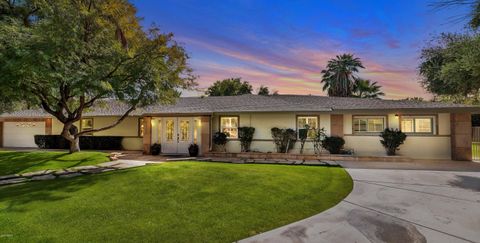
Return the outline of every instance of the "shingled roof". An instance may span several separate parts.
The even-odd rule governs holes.
[[[444,111],[452,112],[459,111],[480,112],[480,107],[457,104],[451,104],[436,102],[425,102],[401,100],[391,100],[352,98],[300,95],[279,95],[271,96],[249,95],[243,95],[239,96],[201,97],[180,97],[174,105],[154,105],[136,110],[132,115],[177,114],[202,114],[236,112],[273,112],[278,111],[301,112],[320,112],[365,111],[387,110],[398,111],[408,110],[411,111],[427,109],[427,110]],[[83,116],[118,116],[123,114],[127,109],[127,105],[117,101],[106,101],[106,105],[99,106],[86,112]],[[36,110],[24,110],[0,115],[0,117],[47,117],[49,115],[40,109]]]

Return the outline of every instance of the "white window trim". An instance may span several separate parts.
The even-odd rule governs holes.
[[[237,136],[229,136],[226,138],[231,139],[238,139],[238,133],[238,129],[240,125],[239,123],[240,119],[239,116],[220,116],[219,121],[219,128],[220,132],[223,132],[223,128],[234,129],[236,129],[237,131]],[[222,119],[225,118],[229,118],[229,119],[233,118],[237,119],[237,127],[223,127],[222,124]]]
[[[402,127],[402,123],[404,119],[413,119],[413,129],[415,130],[416,128],[415,123],[415,119],[431,119],[432,123],[432,132],[415,132],[417,131],[411,132],[404,132],[404,133],[412,135],[436,135],[437,133],[437,120],[435,115],[403,115],[405,116],[401,116],[399,123],[400,130]]]
[[[369,134],[367,135],[376,134],[374,135],[379,134],[385,129],[388,128],[387,123],[387,116],[383,115],[375,116],[355,115],[353,115],[352,118],[352,133],[355,134]],[[383,121],[383,129],[380,131],[368,131],[368,119],[382,119]],[[355,125],[354,121],[357,119],[366,119],[367,123],[366,125],[367,127],[367,131],[355,131],[354,125]]]

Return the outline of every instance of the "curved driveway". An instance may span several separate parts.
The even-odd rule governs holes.
[[[393,163],[383,164],[379,162],[362,163],[358,162],[342,163],[354,180],[354,188],[351,194],[333,208],[312,217],[245,239],[239,242],[375,242],[480,242],[480,164],[475,163],[457,162],[423,164]]]

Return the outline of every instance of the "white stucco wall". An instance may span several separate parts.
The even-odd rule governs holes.
[[[315,115],[319,117],[319,126],[325,128],[327,135],[330,135],[331,122],[330,114],[324,113],[304,113],[282,112],[266,112],[264,113],[233,113],[215,114],[212,118],[212,134],[219,131],[219,120],[220,116],[239,116],[240,126],[251,126],[256,128],[253,141],[251,147],[252,151],[269,152],[275,152],[275,148],[271,136],[270,130],[274,127],[296,129],[296,117],[303,115]],[[421,136],[409,135],[405,143],[400,148],[398,154],[408,157],[422,159],[450,159],[450,113],[440,113],[436,114],[436,122],[437,134],[425,136]],[[345,148],[354,150],[357,156],[385,156],[385,151],[380,142],[380,138],[378,134],[368,135],[361,135],[352,133],[352,117],[357,114],[344,114],[343,125],[344,138],[346,142]],[[138,136],[138,117],[129,117],[121,124],[116,127],[109,130],[93,134],[96,135],[110,135],[125,136],[123,143],[125,149],[132,150],[142,150],[142,138]],[[399,128],[399,117],[395,116],[395,113],[383,113],[378,115],[386,116],[388,127],[393,128]],[[94,127],[104,126],[113,122],[117,117],[94,117]],[[240,141],[233,139],[227,143],[227,152],[240,152]],[[62,127],[60,122],[53,120],[52,134],[60,134]],[[305,145],[304,153],[309,154],[313,154],[313,144],[307,141]],[[294,148],[290,153],[298,153],[300,144],[296,143]],[[156,135],[152,133],[152,141],[155,140]],[[435,113],[425,112],[430,115]]]
[[[408,135],[404,144],[400,146],[400,150],[398,151],[398,155],[414,158],[423,159],[451,159],[450,128],[450,113],[439,113],[436,118],[437,134],[433,135]],[[352,133],[352,114],[344,115],[345,148],[354,150],[355,154],[361,156],[385,156],[385,151],[380,142],[381,138],[377,135],[360,135]],[[400,128],[400,119],[393,113],[390,114],[381,114],[387,116],[387,123],[390,128]],[[430,115],[433,113],[425,113]]]
[[[325,128],[328,135],[330,134],[330,114],[314,113],[305,113],[283,112],[266,112],[264,113],[231,113],[215,114],[212,119],[212,134],[220,130],[219,125],[219,120],[221,116],[239,116],[239,127],[248,126],[255,127],[255,131],[253,141],[251,147],[251,151],[268,152],[276,152],[271,135],[271,128],[275,127],[282,128],[289,128],[296,129],[296,117],[305,115],[318,116],[319,118],[319,127]],[[238,140],[233,139],[228,142],[226,147],[228,152],[240,152],[241,148]],[[313,143],[307,142],[304,149],[304,153],[308,153],[313,154]],[[300,144],[298,142],[290,153],[298,153]]]
[[[139,117],[128,117],[118,125],[113,128],[103,131],[94,133],[93,136],[124,136],[122,143],[123,148],[127,150],[143,150],[143,138],[138,136],[138,121]],[[94,128],[99,128],[107,126],[115,122],[119,117],[93,117]],[[52,134],[57,135],[61,134],[63,128],[63,124],[56,119],[52,119]],[[80,128],[79,122],[75,123],[75,125]],[[84,117],[87,118],[92,118],[90,117]]]
[[[320,113],[303,114],[289,113],[273,112],[271,113],[261,113],[219,114],[214,116],[212,127],[213,133],[219,131],[219,117],[232,115],[240,117],[240,126],[251,126],[256,128],[253,141],[251,147],[252,151],[269,152],[275,152],[275,148],[271,138],[270,130],[272,127],[287,128],[296,128],[296,119],[297,115],[319,115],[320,127],[325,127],[327,131],[327,135],[330,135],[330,131],[331,123],[330,114]],[[409,135],[406,141],[400,148],[398,154],[403,156],[420,159],[450,159],[450,113],[440,113],[436,114],[436,127],[437,133],[434,135]],[[350,113],[352,114],[344,114],[343,125],[344,138],[346,142],[345,148],[354,150],[355,154],[361,156],[386,156],[385,150],[380,143],[379,134],[354,134],[352,130],[352,117],[358,114]],[[391,128],[400,128],[400,118],[393,113],[382,113],[378,115],[387,117],[387,126]],[[227,152],[240,152],[240,142],[237,140],[230,140],[227,144]],[[313,154],[313,143],[307,141],[304,149],[304,153],[309,154]],[[297,142],[291,153],[299,153],[300,143]],[[431,111],[424,114],[432,115]]]

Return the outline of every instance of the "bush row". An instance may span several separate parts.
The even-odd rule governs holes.
[[[81,149],[92,150],[122,150],[122,145],[121,145],[123,137],[121,136],[81,136],[79,141]],[[67,149],[70,147],[70,143],[64,138],[60,135],[35,135],[34,138],[37,146],[42,149]]]

